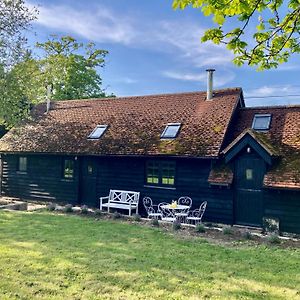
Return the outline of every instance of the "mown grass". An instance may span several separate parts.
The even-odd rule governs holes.
[[[300,250],[261,246],[244,246],[236,248],[214,245],[200,239],[182,239],[162,231],[158,228],[148,228],[144,226],[128,224],[120,221],[98,220],[71,215],[58,215],[44,212],[40,213],[0,212],[0,299],[176,299],[300,299]]]

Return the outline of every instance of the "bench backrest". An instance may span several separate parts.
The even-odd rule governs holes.
[[[140,193],[138,192],[129,191],[119,190],[110,190],[109,197],[109,202],[116,202],[128,204],[131,203],[138,204],[139,200]]]

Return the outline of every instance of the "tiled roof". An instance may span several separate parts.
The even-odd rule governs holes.
[[[33,111],[33,119],[20,126],[9,131],[0,141],[0,152],[62,153],[75,154],[108,155],[172,155],[206,157],[216,157],[219,153],[232,115],[239,102],[241,92],[240,88],[214,91],[214,98],[210,101],[206,101],[206,92],[200,92],[132,97],[86,100],[74,100],[53,102],[49,113],[45,115],[45,104],[38,104]],[[160,136],[167,123],[183,123],[178,137],[174,140],[160,140]],[[108,129],[99,140],[88,140],[87,137],[98,124],[105,124],[109,125]]]
[[[276,154],[280,154],[281,158],[264,177],[264,187],[283,188],[300,189],[300,106],[285,106],[283,107],[273,107],[251,108],[243,108],[239,110],[232,135],[231,140],[236,138],[245,130],[251,127],[254,115],[257,114],[266,114],[270,113],[272,117],[269,131],[265,133],[256,133],[256,138],[265,143],[269,149],[275,149]]]
[[[278,156],[280,152],[278,148],[274,145],[270,139],[270,136],[269,136],[264,133],[260,132],[258,132],[250,128],[246,129],[227,146],[222,152],[224,154],[230,150],[231,148],[237,144],[248,134],[254,139],[255,139],[260,146],[271,156]]]
[[[211,170],[208,178],[208,182],[213,185],[224,185],[228,186],[232,184],[233,180],[233,173],[229,166],[221,163],[218,163],[214,165]]]

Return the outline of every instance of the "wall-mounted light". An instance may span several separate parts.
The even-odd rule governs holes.
[[[251,153],[251,148],[249,146],[247,149],[247,153]]]

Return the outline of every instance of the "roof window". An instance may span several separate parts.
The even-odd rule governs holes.
[[[161,135],[161,139],[171,139],[176,138],[180,129],[181,125],[181,123],[169,123],[165,128],[162,134]]]
[[[252,129],[260,131],[265,131],[269,130],[270,126],[271,118],[271,114],[255,114],[253,120],[252,125]]]
[[[97,125],[96,127],[88,137],[88,139],[99,139],[105,132],[108,126],[109,125]]]

